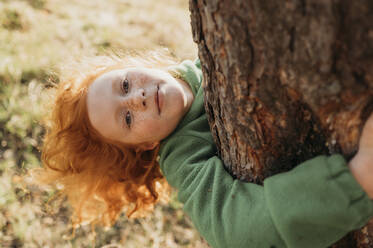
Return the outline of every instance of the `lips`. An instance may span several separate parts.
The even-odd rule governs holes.
[[[159,86],[157,86],[157,90],[155,95],[155,99],[156,105],[158,109],[158,112],[160,115],[161,111],[161,110],[159,102]]]

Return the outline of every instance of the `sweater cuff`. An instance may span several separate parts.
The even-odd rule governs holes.
[[[328,166],[327,167],[329,171],[329,176],[328,180],[333,180],[342,190],[345,194],[349,200],[349,207],[353,207],[355,210],[361,214],[360,220],[357,220],[356,226],[361,226],[365,225],[368,219],[373,217],[373,200],[369,198],[369,197],[358,182],[356,180],[352,174],[343,156],[338,154],[326,158]]]

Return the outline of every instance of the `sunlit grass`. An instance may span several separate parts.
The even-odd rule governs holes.
[[[181,205],[173,198],[169,205],[158,205],[151,216],[143,219],[129,220],[123,215],[110,230],[97,227],[94,233],[89,225],[78,229],[73,238],[70,218],[70,209],[65,200],[56,196],[55,191],[48,192],[23,183],[22,178],[28,169],[40,166],[40,148],[44,130],[40,125],[48,96],[46,88],[51,82],[58,82],[57,69],[67,61],[81,56],[108,53],[112,51],[147,50],[165,47],[181,59],[194,59],[197,53],[191,34],[188,7],[188,1],[174,0],[108,0],[104,1],[98,0],[0,0],[0,228],[0,247],[102,247],[109,244],[114,247],[207,247],[184,214]]]

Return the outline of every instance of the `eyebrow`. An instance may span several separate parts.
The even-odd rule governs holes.
[[[123,116],[122,115],[122,109],[120,107],[116,106],[116,109],[114,113],[115,116],[114,117],[117,123],[119,123],[120,128],[123,129],[123,119],[119,117]],[[118,91],[119,89],[120,91],[120,82],[117,78],[119,77],[115,77],[112,81],[111,83],[112,89],[112,94],[115,96]]]
[[[124,123],[123,114],[122,108],[118,107],[117,106],[114,115],[115,115],[114,117],[117,123],[118,123],[121,130],[125,130],[124,129],[128,131],[129,130],[128,126]],[[121,92],[121,88],[120,85],[121,81],[120,79],[126,75],[120,75],[116,77],[115,77],[112,82],[112,92],[114,96],[117,92]]]

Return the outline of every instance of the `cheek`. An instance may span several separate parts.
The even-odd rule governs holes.
[[[150,122],[151,123],[146,123],[144,124],[142,129],[144,133],[149,134],[157,134],[159,131],[159,126],[154,123]]]
[[[144,139],[159,140],[160,140],[168,136],[173,129],[174,129],[172,124],[168,121],[166,122],[158,121],[154,121],[150,123],[146,123],[146,124],[142,126],[142,134],[144,137]]]
[[[158,121],[151,118],[139,118],[137,124],[138,124],[136,128],[139,135],[144,137],[145,138],[149,137],[150,136],[155,136],[161,132],[163,128],[163,125]]]

